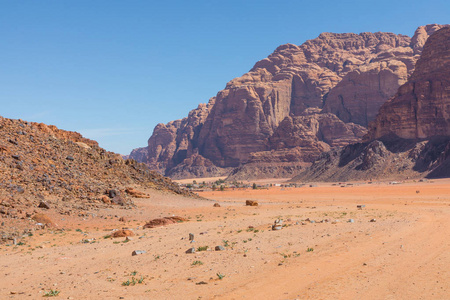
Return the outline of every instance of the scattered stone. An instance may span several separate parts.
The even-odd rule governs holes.
[[[8,139],[8,142],[12,143],[10,144],[18,145],[18,142],[14,140],[10,139]]]
[[[132,256],[134,256],[144,254],[147,252],[143,250],[135,250],[132,252]]]
[[[225,249],[223,246],[219,245],[215,247],[215,251],[224,251]]]
[[[194,241],[194,234],[193,233],[189,233],[189,240],[192,244]]]
[[[150,198],[150,196],[142,192],[130,187],[129,187],[125,189],[126,193],[133,197],[138,198]]]
[[[218,203],[214,203],[213,207],[220,207],[222,206]]]
[[[112,189],[108,191],[108,196],[111,198],[115,198],[118,194],[118,192],[116,190]]]
[[[40,201],[39,205],[38,206],[39,208],[50,209],[50,206],[44,201]]]
[[[51,218],[46,215],[41,213],[36,213],[32,218],[32,220],[36,221],[39,224],[50,226],[53,226],[54,224],[54,223]]]
[[[70,156],[70,155],[65,158],[70,161],[74,161],[74,160],[73,156]]]
[[[167,217],[154,219],[146,223],[143,228],[145,229],[148,228],[153,228],[168,225],[183,222],[188,221],[187,219],[177,216],[173,216],[171,217]]]
[[[376,219],[371,219],[370,222],[376,222]]]
[[[125,240],[127,242],[134,240],[133,239],[127,236]]]
[[[355,222],[354,219],[349,219],[348,222],[350,223],[354,223]]]
[[[357,205],[357,208],[361,210],[361,209],[365,208],[365,205]]]
[[[114,232],[113,231],[112,237],[114,238],[123,237],[134,236],[135,234],[134,235],[133,231],[125,229],[121,229],[123,230],[118,230]]]
[[[123,206],[127,205],[127,201],[119,195],[115,196],[115,197],[111,199],[111,203],[117,205]]]
[[[194,248],[190,248],[184,252],[188,254],[189,254],[197,252],[196,251],[196,249]]]
[[[283,221],[279,219],[278,219],[276,220],[275,220],[273,225],[272,226],[272,230],[281,230],[283,226]]]
[[[257,206],[259,205],[257,201],[253,200],[246,200],[246,206]]]
[[[111,201],[109,197],[105,195],[102,195],[100,199],[103,203],[107,204],[111,204]]]
[[[127,222],[128,221],[127,218],[126,218],[122,216],[122,217],[119,218],[119,221],[122,222]]]
[[[208,284],[208,283],[204,281],[199,281],[201,282],[196,283],[196,285],[203,285]]]

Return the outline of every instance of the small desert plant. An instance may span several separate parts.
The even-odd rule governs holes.
[[[229,246],[229,241],[227,240],[223,240],[224,246],[225,247],[229,247],[230,245]]]
[[[195,261],[190,265],[196,266],[194,265],[203,265],[203,262],[197,260]]]
[[[224,274],[218,273],[216,274],[219,280],[221,280],[226,276]]]
[[[206,251],[208,248],[208,246],[200,246],[202,247],[198,247],[197,250],[197,251],[201,252],[199,251]]]
[[[137,282],[136,280],[133,276],[131,281],[129,280],[123,282],[122,285],[123,286],[131,286],[129,285],[134,286]]]
[[[307,248],[307,252],[313,252],[314,250],[314,248]]]
[[[57,295],[61,292],[60,291],[51,289],[51,290],[47,292],[42,296],[45,297],[52,297],[59,296]]]

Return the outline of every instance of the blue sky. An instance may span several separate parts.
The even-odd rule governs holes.
[[[77,131],[89,138],[95,139],[107,150],[127,154],[134,148],[146,145],[155,125],[184,117],[200,103],[204,103],[226,85],[228,81],[245,73],[259,60],[269,55],[277,46],[287,43],[299,44],[316,37],[322,32],[369,32],[384,31],[412,35],[418,26],[433,23],[450,23],[450,1],[268,1],[264,0],[222,1],[88,1],[76,0],[20,1],[0,1],[0,116],[52,124],[62,129]]]

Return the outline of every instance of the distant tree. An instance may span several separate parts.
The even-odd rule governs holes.
[[[253,183],[252,187],[253,189],[257,189],[257,187],[256,183]]]
[[[220,187],[220,191],[224,191],[224,186],[222,184]]]

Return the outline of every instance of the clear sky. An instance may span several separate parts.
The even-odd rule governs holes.
[[[418,26],[433,23],[450,24],[450,0],[411,1],[319,1],[253,0],[161,1],[68,0],[22,1],[0,1],[0,115],[5,117],[52,124],[62,129],[76,131],[99,142],[107,150],[127,154],[134,148],[146,145],[155,125],[184,117],[200,103],[204,103],[226,85],[228,81],[245,73],[259,60],[268,56],[277,46],[287,43],[299,44],[316,37],[322,32],[368,32],[384,31],[412,35]]]

